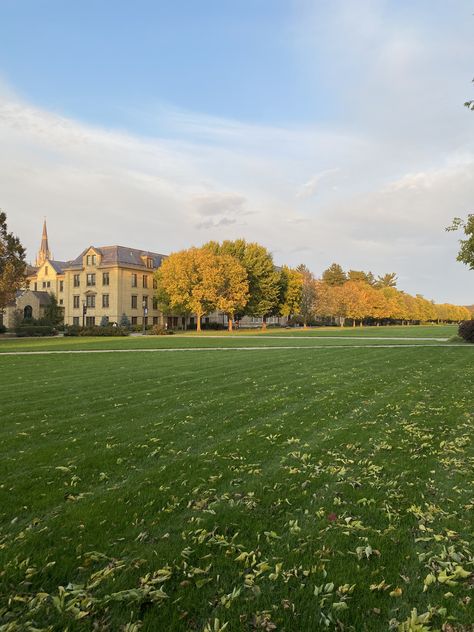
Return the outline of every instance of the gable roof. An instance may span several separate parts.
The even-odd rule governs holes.
[[[104,246],[99,248],[91,246],[87,248],[74,260],[65,263],[65,267],[69,269],[74,268],[82,268],[84,255],[92,248],[101,255],[101,262],[99,267],[106,267],[115,265],[134,266],[142,268],[146,267],[141,257],[150,257],[153,261],[153,267],[156,268],[160,266],[166,255],[156,253],[122,246],[115,245],[113,246]]]

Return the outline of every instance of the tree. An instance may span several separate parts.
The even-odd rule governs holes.
[[[280,295],[279,314],[288,318],[292,316],[300,313],[302,294],[303,278],[300,272],[287,266],[282,266],[280,273]]]
[[[300,274],[302,278],[301,297],[299,312],[303,320],[304,327],[306,328],[309,320],[314,316],[314,308],[316,297],[316,285],[314,277],[310,271],[304,264],[300,264],[297,268],[297,270]]]
[[[371,286],[375,285],[376,281],[374,276],[372,272],[367,272],[354,270],[350,270],[347,274],[347,281],[358,281],[363,282]]]
[[[157,296],[160,302],[181,313],[189,312],[196,314],[197,324],[197,330],[201,331],[201,320],[204,315],[216,309],[218,294],[219,281],[218,277],[219,271],[215,255],[209,250],[202,248],[191,248],[174,253],[166,258],[155,273],[155,277],[157,281]]]
[[[322,277],[323,282],[330,286],[341,286],[347,281],[347,277],[342,268],[339,264],[333,263],[330,267],[323,272]]]
[[[396,273],[387,273],[382,276],[378,276],[377,279],[376,283],[376,287],[382,288],[387,287],[396,287],[397,281],[397,277]]]
[[[125,329],[129,329],[131,325],[130,321],[128,317],[125,313],[122,313],[121,318],[120,316],[119,326]]]
[[[54,326],[55,326],[63,322],[64,316],[64,312],[63,308],[59,306],[56,296],[52,293],[50,293],[50,302],[46,307],[44,311],[44,315],[43,320]]]
[[[235,313],[244,309],[249,297],[249,286],[245,269],[236,258],[230,255],[218,255],[214,257],[217,268],[217,278],[218,282],[216,308],[226,314],[228,319],[228,329],[232,332]]]
[[[362,325],[363,319],[369,314],[369,291],[370,287],[368,284],[358,281],[348,281],[341,287],[342,299],[344,306],[344,315],[352,320],[354,327],[357,320],[360,320]]]
[[[227,240],[221,243],[210,241],[202,247],[215,255],[230,255],[236,258],[246,270],[249,287],[249,299],[244,309],[241,313],[250,316],[263,318],[263,328],[266,328],[266,317],[278,313],[280,293],[280,274],[275,268],[272,257],[266,248],[256,243],[249,243],[242,239],[232,241]]]
[[[18,238],[8,232],[5,213],[0,211],[0,309],[4,308],[8,303],[14,300],[17,291],[25,286],[26,274],[25,251]]]
[[[467,238],[459,240],[460,248],[457,258],[457,260],[463,263],[469,267],[469,269],[474,270],[474,214],[468,214],[467,220],[463,220],[460,218],[454,218],[453,223],[445,229],[448,231],[455,231],[462,229]]]

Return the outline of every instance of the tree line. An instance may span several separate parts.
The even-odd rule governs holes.
[[[318,278],[303,264],[295,268],[275,266],[270,252],[263,245],[239,239],[234,241],[209,242],[200,248],[190,248],[170,255],[155,273],[157,282],[157,297],[163,311],[174,312],[185,316],[196,315],[198,331],[200,330],[202,317],[215,311],[227,314],[229,331],[233,328],[234,321],[244,316],[261,318],[264,329],[269,316],[285,316],[292,322],[306,326],[310,324],[338,324],[344,326],[348,319],[353,325],[426,322],[457,322],[471,318],[467,308],[448,304],[436,304],[420,295],[412,296],[396,288],[397,278],[395,272],[376,277],[370,272],[351,270],[345,272],[339,264],[333,264]]]

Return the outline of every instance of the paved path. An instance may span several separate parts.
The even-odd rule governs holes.
[[[276,335],[268,334],[246,335],[225,334],[223,335],[205,335],[204,338],[221,339],[271,339],[293,339],[322,340],[326,339],[335,340],[378,340],[399,341],[403,340],[416,341],[421,340],[426,341],[447,342],[449,338],[425,337],[403,337],[365,336],[357,336],[339,335],[335,336],[321,335]],[[175,338],[196,338],[196,335],[188,334],[178,334]]]
[[[431,344],[415,345],[411,344],[395,345],[384,345],[324,345],[302,346],[259,346],[253,347],[249,346],[245,347],[206,347],[184,348],[156,348],[112,349],[68,350],[20,351],[0,352],[0,358],[4,356],[22,356],[45,355],[72,354],[92,354],[115,353],[149,353],[172,352],[235,351],[287,350],[311,350],[315,349],[319,350],[350,349],[363,349],[367,348],[374,349],[381,349],[434,348],[432,347],[443,348],[474,349],[474,345],[444,344]]]

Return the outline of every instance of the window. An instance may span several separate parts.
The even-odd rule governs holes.
[[[137,325],[137,318],[136,316],[132,316],[131,319],[131,324],[133,325]]]
[[[109,274],[108,272],[104,272],[102,276],[102,283],[104,286],[108,286],[109,284]]]
[[[95,316],[86,316],[86,325],[89,326],[95,326]]]
[[[132,295],[131,298],[131,308],[133,309],[137,309],[137,297],[136,295]]]
[[[153,325],[158,325],[158,318],[159,317],[155,316],[153,318]]]
[[[45,276],[48,276],[48,266],[45,266]]]
[[[150,257],[148,257],[146,262],[147,268],[152,269],[153,267],[153,259]]]
[[[146,327],[148,324],[148,317],[144,317],[143,319],[143,323]]]
[[[73,281],[73,286],[75,287],[79,287],[80,285],[80,274],[74,274]]]
[[[96,263],[96,255],[92,255],[91,257],[92,263],[92,265],[95,265]]]
[[[86,265],[89,266],[90,264],[90,255],[87,255],[86,260]]]
[[[60,305],[63,305],[63,299],[60,299],[59,302]]]
[[[92,295],[86,295],[86,306],[89,308],[95,308],[95,295],[91,294]]]
[[[109,317],[105,315],[102,318],[104,322],[104,323],[109,324]]]
[[[147,275],[143,275],[143,288],[148,288],[148,277]]]
[[[89,286],[95,286],[96,282],[96,275],[93,273],[88,273],[86,277],[86,285]]]
[[[46,288],[46,283],[47,282],[43,281],[42,286],[44,288]]]
[[[35,281],[34,286],[35,291],[37,291],[37,281],[36,283]]]
[[[142,302],[142,307],[147,308],[148,308],[148,296],[145,296],[144,294]]]
[[[76,317],[73,317],[73,325],[75,326],[79,326],[80,324],[80,320],[78,316],[74,316]]]
[[[74,295],[73,298],[73,308],[77,309],[78,308],[80,307],[80,296],[78,295]]]
[[[104,308],[108,308],[109,306],[109,294],[103,294],[102,297],[102,307]]]
[[[59,291],[62,292],[64,291],[64,282],[65,281],[61,280],[59,282]]]
[[[133,287],[137,287],[137,274],[132,273],[131,278],[131,286]]]
[[[49,281],[47,281],[47,288],[50,288],[51,284],[51,282]]]
[[[153,289],[157,289],[158,286],[157,281],[154,277],[153,279]]]
[[[152,302],[153,308],[154,310],[158,309],[158,299],[155,297],[153,297],[153,301]]]

